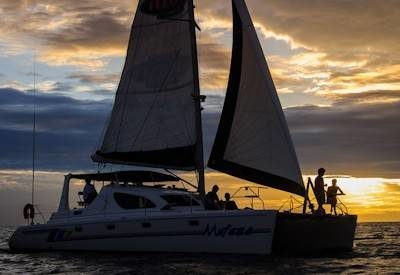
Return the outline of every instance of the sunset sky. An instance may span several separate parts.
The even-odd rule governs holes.
[[[285,112],[304,176],[315,176],[316,169],[324,166],[327,170],[327,183],[335,176],[346,195],[341,198],[352,213],[359,214],[359,221],[400,221],[400,0],[300,0],[248,0],[247,4],[251,13]],[[32,164],[32,98],[35,54],[37,69],[37,168],[37,202],[47,214],[56,208],[63,180],[62,175],[71,171],[96,171],[97,165],[91,162],[90,155],[99,143],[101,133],[110,112],[124,61],[130,29],[137,1],[133,0],[2,0],[0,6],[0,224],[15,224],[21,222],[23,205],[30,200],[30,171]],[[203,31],[197,33],[199,50],[201,91],[208,96],[203,108],[206,161],[216,131],[223,102],[229,70],[232,39],[231,9],[229,0],[196,0],[196,18]],[[206,172],[208,186],[218,182],[224,191],[233,193],[238,187],[249,184],[210,170]],[[267,207],[279,208],[289,197],[288,193],[268,189],[262,191]],[[74,192],[82,187],[76,182]]]

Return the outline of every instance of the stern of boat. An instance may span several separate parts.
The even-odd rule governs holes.
[[[353,247],[353,243],[355,234],[357,219],[357,215],[342,215],[340,216],[326,215],[298,214],[288,213],[278,213],[273,244],[273,253],[280,254],[309,254],[326,251],[351,251]]]

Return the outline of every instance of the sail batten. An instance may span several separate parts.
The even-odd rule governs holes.
[[[198,143],[197,112],[197,103],[193,96],[198,89],[198,82],[193,64],[193,55],[197,54],[193,48],[193,37],[192,33],[194,29],[191,0],[140,0],[132,26],[125,64],[117,91],[111,116],[100,147],[92,157],[95,162],[112,163],[183,170],[195,170],[197,165],[196,156],[197,152],[195,148]]]
[[[232,0],[233,12],[233,42],[231,66],[227,92],[219,126],[208,164],[209,167],[236,177],[260,184],[304,196],[304,186],[297,158],[280,102],[253,24],[244,0]]]

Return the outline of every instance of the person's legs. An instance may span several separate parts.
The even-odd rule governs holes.
[[[323,207],[323,204],[320,204],[319,202],[317,212],[320,216],[321,215],[325,214],[325,211]]]
[[[332,204],[334,209],[334,214],[337,215],[336,208],[337,202],[337,198],[335,197]]]
[[[325,203],[325,199],[324,195],[319,194],[319,195],[316,196],[317,202],[318,202],[318,206],[317,213],[321,215],[325,214],[325,209],[324,211],[323,204]]]

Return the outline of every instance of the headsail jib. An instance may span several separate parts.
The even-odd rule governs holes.
[[[230,75],[226,97],[218,130],[209,161],[208,166],[224,173],[260,184],[304,196],[304,186],[297,158],[287,125],[284,114],[259,41],[244,0],[233,0],[233,45]]]
[[[113,110],[100,147],[92,157],[94,161],[100,162],[176,169],[181,170],[194,170],[196,166],[197,141],[198,137],[196,122],[198,103],[194,98],[198,85],[197,74],[193,65],[193,57],[196,53],[193,47],[193,35],[192,2],[187,0],[140,0],[132,27],[125,65],[117,91]]]

